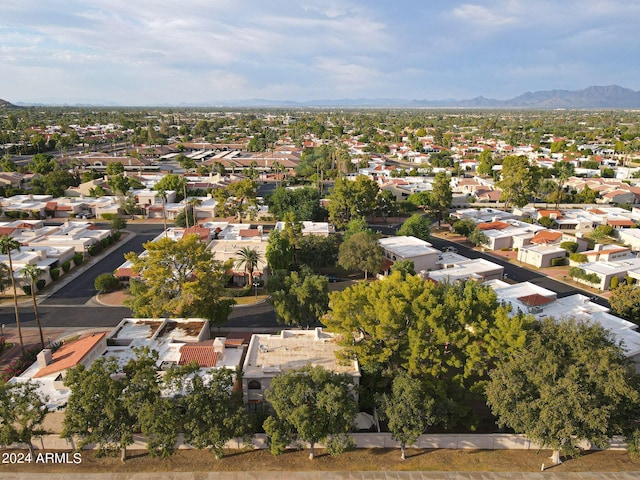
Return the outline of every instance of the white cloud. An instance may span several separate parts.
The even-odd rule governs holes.
[[[463,4],[462,5],[453,9],[453,15],[457,18],[461,20],[483,26],[489,28],[511,24],[515,22],[515,18],[506,15],[504,11],[495,12],[481,5]]]

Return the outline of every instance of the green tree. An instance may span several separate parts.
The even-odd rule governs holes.
[[[329,330],[342,335],[343,354],[345,358],[357,358],[364,373],[391,378],[401,369],[416,377],[422,377],[439,404],[438,423],[446,426],[456,423],[473,424],[474,418],[470,417],[469,403],[481,401],[477,389],[487,378],[487,372],[498,362],[523,344],[532,318],[518,314],[510,318],[508,307],[500,304],[494,291],[489,287],[470,281],[452,284],[425,282],[421,277],[394,273],[382,281],[369,284],[362,282],[330,295],[330,309],[323,322]]]
[[[26,264],[21,270],[22,275],[28,282],[30,286],[30,290],[35,318],[38,326],[42,349],[45,346],[41,322],[40,320],[36,298],[37,285],[36,285],[41,276],[44,274],[44,270],[40,268],[35,264]]]
[[[270,438],[272,453],[280,453],[293,437],[310,444],[309,458],[314,459],[315,444],[332,435],[345,434],[351,429],[357,412],[357,403],[352,393],[352,379],[349,375],[330,372],[319,366],[309,367],[277,375],[271,382],[270,387],[265,393],[265,397],[274,410],[274,414],[267,419],[264,424],[265,431]]]
[[[45,176],[49,174],[55,170],[59,168],[57,163],[52,155],[39,153],[33,156],[32,161],[28,165],[29,170],[35,173]]]
[[[279,186],[267,200],[270,212],[278,219],[283,219],[286,213],[292,212],[296,221],[319,221],[323,219],[326,213],[320,204],[320,193],[317,189],[309,187],[290,189]]]
[[[98,275],[94,281],[94,288],[99,292],[109,292],[120,289],[120,284],[118,279],[114,275],[110,273],[105,273]]]
[[[179,403],[184,412],[182,427],[184,434],[185,441],[199,449],[209,448],[217,458],[222,458],[224,445],[232,438],[243,436],[247,430],[246,414],[241,399],[233,391],[233,373],[230,369],[212,369],[205,378],[197,373],[184,382],[183,387],[186,394],[179,398]]]
[[[122,196],[126,195],[130,188],[129,179],[122,174],[111,175],[107,182],[107,184],[115,196],[116,195],[120,195]],[[114,165],[113,163],[109,165]]]
[[[0,443],[7,446],[16,443],[27,444],[32,458],[34,454],[34,450],[32,438],[46,433],[42,425],[48,412],[46,403],[49,399],[40,393],[38,383],[27,381],[28,382],[6,383],[0,384]]]
[[[269,236],[265,256],[268,264],[272,272],[279,270],[289,270],[293,264],[294,254],[294,248],[289,237],[274,229]]]
[[[338,245],[336,237],[332,235],[325,237],[317,235],[307,235],[300,238],[296,244],[296,259],[298,264],[307,266],[315,271],[324,268],[334,267],[338,259]]]
[[[480,175],[488,176],[492,174],[492,169],[495,163],[493,159],[491,150],[486,149],[479,154],[477,158],[478,162],[477,173]]]
[[[377,203],[375,209],[376,214],[381,216],[385,219],[385,223],[387,217],[395,215],[397,212],[397,203],[396,198],[392,192],[388,190],[381,190],[378,194],[376,200]]]
[[[353,217],[347,224],[343,233],[343,241],[347,241],[353,234],[364,232],[373,235],[373,232],[368,226],[366,219],[362,217]]]
[[[258,265],[262,260],[262,256],[255,248],[243,247],[240,250],[236,251],[237,260],[235,262],[236,267],[244,267],[245,272],[248,274],[249,278],[248,286],[253,284],[253,272],[257,269]]]
[[[388,422],[388,427],[394,439],[400,442],[402,460],[406,460],[406,446],[415,442],[420,435],[424,433],[427,427],[434,423],[434,414],[435,400],[426,394],[425,390],[419,379],[411,377],[408,373],[402,371],[394,376],[390,394],[383,394],[380,401],[382,413]]]
[[[558,226],[556,221],[553,219],[547,216],[543,216],[538,219],[538,223],[542,226],[550,229],[555,228]]]
[[[8,257],[10,277],[13,295],[14,310],[17,329],[18,329],[19,341],[23,354],[25,352],[21,327],[19,315],[19,311],[17,297],[17,293],[11,252],[14,250],[20,250],[20,243],[7,235],[3,235],[0,239],[0,252]]]
[[[66,409],[61,436],[68,439],[77,438],[76,448],[80,449],[89,444],[97,444],[99,452],[107,452],[115,448],[121,450],[121,461],[126,461],[126,449],[133,441],[133,428],[136,423],[135,415],[131,414],[123,400],[127,382],[125,377],[117,376],[120,371],[116,359],[101,357],[94,361],[88,369],[82,363],[68,370],[63,384],[71,390]]]
[[[529,162],[525,156],[515,156],[511,155],[505,157],[502,164],[501,179],[496,183],[502,191],[500,200],[505,202],[505,208],[507,208],[512,204],[518,207],[522,207],[529,203],[535,183],[535,178],[533,178]]]
[[[364,175],[360,175],[353,181],[343,178],[338,178],[330,194],[328,208],[330,220],[339,228],[343,228],[349,221],[353,217],[366,217],[372,213],[376,206],[376,200],[379,189],[376,183]]]
[[[609,298],[612,313],[636,324],[640,324],[640,289],[637,285],[623,284],[625,285],[620,285],[614,290]]]
[[[473,231],[474,231],[476,227],[476,223],[471,219],[463,219],[453,222],[453,228],[454,232],[460,235],[468,238]]]
[[[172,399],[158,397],[156,401],[152,402],[146,402],[138,409],[138,422],[142,435],[146,438],[148,451],[151,456],[169,457],[175,452],[178,434],[181,427],[182,418],[178,407]]]
[[[410,259],[406,259],[400,260],[395,261],[391,267],[391,272],[400,272],[400,273],[404,279],[408,275],[416,275],[414,262]]]
[[[472,243],[477,246],[484,245],[488,244],[489,240],[486,234],[479,228],[475,228],[467,238]]]
[[[213,321],[213,313],[218,306],[222,306],[221,298],[226,280],[224,265],[214,259],[211,253],[196,234],[190,234],[177,241],[166,238],[162,238],[157,241],[144,243],[144,248],[148,251],[148,256],[139,256],[133,252],[126,254],[125,258],[131,262],[133,273],[141,278],[132,280],[131,285],[132,298],[127,303],[137,316],[158,318],[166,316],[189,317],[202,317]]]
[[[554,450],[553,463],[560,463],[560,453],[572,455],[578,450],[577,442],[585,440],[601,448],[607,447],[611,436],[622,433],[623,427],[628,420],[621,417],[627,404],[637,404],[638,392],[632,384],[633,369],[622,350],[600,324],[582,323],[570,319],[559,322],[551,318],[545,318],[531,331],[523,348],[498,365],[491,373],[491,378],[486,388],[487,400],[500,425],[507,426],[539,443]]]
[[[110,225],[111,229],[116,231],[117,232],[121,231],[127,227],[127,221],[120,215],[115,215],[112,219],[110,223]]]
[[[112,162],[107,164],[106,169],[106,174],[109,176],[114,176],[123,174],[125,170],[124,165],[120,162]]]
[[[308,267],[303,267],[300,271],[287,274],[283,271],[276,273],[270,280],[271,302],[274,307],[278,320],[287,325],[293,325],[307,328],[319,321],[328,310],[328,279],[321,275],[314,275]]]
[[[376,273],[381,269],[384,261],[384,252],[378,241],[377,236],[365,232],[361,232],[352,235],[339,246],[338,264],[348,270],[358,270],[363,271],[367,280],[369,272]]]
[[[427,241],[430,239],[430,232],[431,222],[428,217],[416,213],[410,217],[405,221],[397,232],[397,235],[402,236],[412,236]]]
[[[226,188],[219,188],[213,191],[213,196],[217,201],[219,206],[218,213],[227,216],[236,216],[241,224],[243,220],[257,205],[256,191],[257,185],[253,180],[246,178],[238,182],[233,183]]]
[[[445,214],[448,214],[448,211],[452,203],[452,192],[450,184],[450,178],[446,172],[438,172],[435,176],[432,189],[430,193],[430,210],[435,213],[436,218],[438,222],[438,226],[440,226]]]
[[[422,208],[425,213],[428,213],[430,210],[431,200],[431,196],[430,192],[423,191],[421,192],[417,192],[412,194],[407,197],[407,201],[417,207]]]
[[[175,174],[168,174],[155,184],[154,189],[159,192],[165,192],[172,191],[176,192],[176,197],[178,200],[182,199],[184,189],[186,184],[186,180],[185,178]]]

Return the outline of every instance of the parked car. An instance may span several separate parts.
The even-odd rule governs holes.
[[[342,279],[333,275],[325,275],[325,276],[330,283],[334,283],[342,281]]]

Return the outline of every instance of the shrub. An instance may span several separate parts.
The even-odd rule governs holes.
[[[25,294],[26,295],[30,296],[31,294],[31,289],[30,285],[24,285],[23,284],[22,289]]]
[[[122,233],[119,231],[117,231],[113,233],[113,238],[114,242],[119,241],[119,240],[121,237]]]
[[[118,279],[112,274],[108,273],[104,273],[96,277],[94,284],[95,290],[103,292],[108,292],[116,290],[120,288],[120,284]]]
[[[60,269],[58,268],[53,268],[50,270],[50,274],[53,281],[55,281],[59,278],[60,274]]]
[[[577,242],[570,241],[560,242],[560,248],[564,249],[571,254],[577,252],[579,246]]]
[[[572,253],[569,257],[570,260],[577,263],[585,263],[588,261],[588,257],[584,254],[580,253]]]
[[[101,243],[103,248],[107,248],[110,244],[110,238],[108,237],[103,239],[102,238]]]
[[[99,254],[103,249],[103,244],[100,242],[96,242],[88,248],[88,251],[89,255],[93,256]]]
[[[83,261],[84,260],[84,256],[80,253],[76,253],[73,257],[74,264],[77,266],[81,264]]]
[[[551,266],[553,267],[558,266],[562,266],[566,264],[565,262],[565,258],[553,258],[551,261]]]
[[[618,287],[620,281],[618,277],[613,277],[610,282],[610,289],[612,289],[612,290]]]
[[[62,268],[66,274],[71,268],[71,264],[69,260],[68,260],[62,263]]]
[[[347,434],[338,434],[330,437],[326,444],[326,449],[329,454],[333,457],[338,456],[347,451],[353,450],[356,446],[356,443],[353,437]]]
[[[45,287],[46,283],[46,280],[44,279],[39,279],[38,281],[37,279],[36,286],[38,291]]]
[[[626,276],[625,278],[627,286],[628,285],[632,285],[636,283],[636,279],[629,276]]]
[[[539,224],[547,228],[554,228],[558,225],[557,224],[552,218],[545,216],[542,217],[537,220]]]

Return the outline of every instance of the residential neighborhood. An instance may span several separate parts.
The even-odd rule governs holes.
[[[179,448],[209,449],[220,456],[242,437],[251,438],[251,446],[277,455],[299,443],[307,446],[313,459],[316,445],[342,453],[356,447],[412,446],[432,432],[439,447],[453,430],[472,435],[469,445],[480,445],[482,435],[526,435],[537,448],[548,448],[566,457],[589,446],[631,448],[634,421],[627,409],[639,404],[632,382],[640,372],[639,292],[640,242],[640,125],[632,114],[620,112],[625,128],[613,132],[602,126],[602,116],[585,112],[562,113],[563,120],[544,112],[495,112],[461,119],[461,113],[395,112],[381,125],[363,113],[245,112],[157,112],[143,128],[126,128],[115,119],[105,124],[34,125],[22,135],[15,129],[2,137],[0,246],[5,303],[0,307],[6,399],[24,392],[58,423],[41,438],[49,444],[119,450],[124,461],[132,444],[169,457]],[[577,431],[565,438],[550,427],[541,435],[531,422],[518,424],[509,415],[517,396],[501,397],[491,392],[513,387],[515,359],[540,341],[550,350],[544,367],[562,370],[590,358],[616,369],[617,395],[592,408],[607,434]],[[406,416],[395,418],[402,389],[413,389],[418,415],[411,435],[404,436]],[[302,420],[292,414],[301,384],[319,400]],[[121,423],[86,428],[100,412],[118,407]],[[599,369],[600,380],[590,386],[589,398],[606,397],[611,380]],[[575,339],[565,345],[541,340],[546,335]],[[524,135],[513,136],[513,125],[528,122]],[[322,424],[324,430],[309,433],[306,422]],[[109,384],[113,397],[92,389]],[[148,421],[158,416],[168,418],[163,426]],[[112,436],[121,428],[137,436]],[[201,416],[219,419],[203,427]],[[588,362],[580,376],[597,368]],[[577,349],[563,358],[556,352]],[[15,112],[0,117],[6,124]]]

